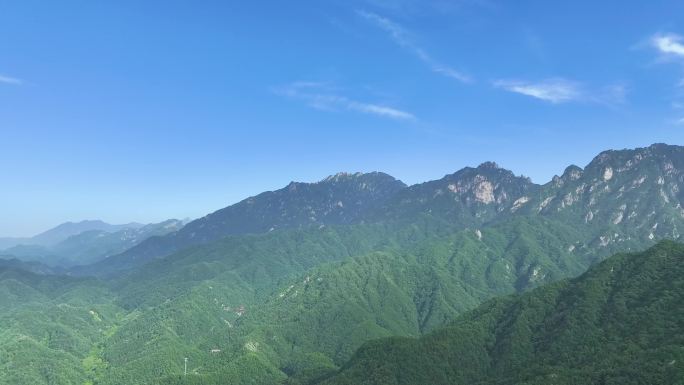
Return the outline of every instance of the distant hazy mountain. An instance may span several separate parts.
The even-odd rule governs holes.
[[[145,225],[137,223],[131,223],[119,225],[114,225],[106,223],[100,220],[85,220],[78,222],[65,222],[53,228],[31,237],[10,237],[0,238],[0,250],[20,245],[27,245],[50,246],[63,241],[72,236],[88,231],[93,231],[114,232],[129,228],[136,229]]]
[[[500,384],[682,384],[684,365],[684,246],[665,241],[642,253],[616,255],[594,267],[577,279],[551,284],[522,295],[493,300],[462,316],[448,326],[418,339],[394,337],[366,343],[342,369],[340,373],[321,383],[329,385]]]
[[[32,238],[25,243],[6,249],[2,253],[14,256],[21,259],[39,261],[52,266],[69,266],[94,263],[108,256],[120,253],[150,237],[164,235],[181,229],[185,225],[183,221],[172,219],[160,223],[145,225],[134,223],[122,225],[112,225],[99,221],[86,221],[75,223],[66,223]]]
[[[29,244],[35,244],[45,246],[51,246],[63,241],[72,236],[88,231],[116,232],[125,229],[138,229],[145,225],[138,223],[132,223],[117,225],[109,224],[99,220],[85,220],[78,222],[66,222],[35,236],[31,237]]]

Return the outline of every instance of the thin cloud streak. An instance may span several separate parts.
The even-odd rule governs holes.
[[[414,120],[415,116],[407,112],[399,110],[394,108],[373,104],[366,103],[362,103],[350,100],[344,100],[348,108],[354,110],[365,113],[373,114],[394,119],[405,120]]]
[[[432,68],[432,71],[445,76],[459,81],[465,83],[471,83],[473,82],[472,78],[462,73],[450,68],[446,67],[440,67],[436,66]]]
[[[493,82],[494,86],[505,90],[511,92],[517,93],[535,98],[555,104],[581,100],[582,93],[578,84],[564,79],[548,79],[538,82],[533,82],[517,80],[497,80]]]
[[[583,102],[601,104],[608,106],[613,106],[622,104],[626,101],[627,89],[623,84],[615,84],[597,89],[589,90],[581,83],[574,81],[561,78],[552,78],[539,81],[512,80],[508,79],[496,80],[493,83],[494,87],[502,89],[511,92],[531,97],[554,104],[574,102]]]
[[[469,76],[457,70],[443,64],[435,59],[422,48],[416,45],[409,36],[407,32],[403,27],[391,20],[376,14],[362,10],[357,10],[357,14],[366,20],[371,22],[387,33],[396,44],[415,56],[427,66],[433,72],[458,81],[464,83],[470,83],[474,80]]]
[[[336,111],[341,109],[363,113],[396,120],[402,120],[407,121],[417,119],[414,115],[408,112],[395,108],[383,105],[358,101],[335,93],[327,83],[311,82],[296,82],[286,86],[273,89],[275,93],[293,99],[303,100],[309,107],[326,111]]]
[[[22,85],[23,83],[24,82],[20,79],[12,77],[1,75],[0,76],[0,83],[8,84],[13,85]]]

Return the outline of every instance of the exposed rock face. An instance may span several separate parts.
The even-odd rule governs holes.
[[[457,183],[451,183],[447,186],[448,190],[455,194],[465,194],[478,202],[486,204],[493,203],[496,199],[494,193],[495,185],[484,176],[480,175],[475,175],[475,177],[471,180],[458,181]]]
[[[603,176],[604,181],[609,181],[613,176],[613,170],[611,167],[607,167],[604,171]]]
[[[585,222],[587,223],[592,221],[594,216],[593,212],[591,211],[590,211],[586,214],[585,218]]]
[[[553,197],[547,197],[539,204],[539,208],[538,211],[541,211],[547,207],[550,202],[555,198]]]
[[[526,203],[530,201],[530,199],[528,196],[524,196],[518,199],[514,202],[512,208],[511,206],[511,211],[514,212],[516,211]]]
[[[475,200],[485,204],[493,203],[495,199],[494,194],[494,187],[492,183],[488,181],[483,177],[476,177],[476,183],[473,189]]]
[[[612,223],[617,225],[618,224],[622,222],[624,216],[624,212],[619,212],[615,214],[613,218]]]

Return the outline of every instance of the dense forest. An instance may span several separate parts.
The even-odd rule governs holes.
[[[612,256],[577,278],[543,286],[524,294],[494,299],[459,317],[448,325],[419,338],[393,337],[367,342],[338,373],[323,384],[625,384],[681,384],[684,380],[684,246],[675,242],[664,241],[644,252]]]

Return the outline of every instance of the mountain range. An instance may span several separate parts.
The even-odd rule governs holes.
[[[374,223],[389,221],[413,221],[416,216],[427,215],[461,229],[478,227],[513,217],[532,217],[553,219],[582,228],[591,228],[586,238],[571,246],[581,251],[590,248],[588,243],[599,243],[613,252],[625,247],[613,247],[618,243],[637,245],[649,238],[678,237],[684,213],[680,203],[684,180],[680,170],[684,169],[683,147],[655,144],[646,148],[602,152],[583,169],[573,165],[544,185],[533,184],[529,178],[515,175],[492,162],[486,162],[476,168],[468,167],[435,181],[409,186],[384,173],[340,173],[316,183],[292,183],[282,189],[257,195],[193,221],[180,230],[161,237],[152,238],[87,270],[89,274],[120,271],[141,265],[154,258],[161,258],[188,247],[207,243],[229,235],[266,232],[279,229],[326,225]],[[647,222],[656,227],[650,230],[645,227]]]
[[[126,250],[151,237],[163,235],[176,231],[183,227],[186,222],[174,219],[170,219],[159,223],[146,225],[135,223],[119,225],[113,225],[97,220],[88,220],[75,223],[68,222],[30,238],[19,239],[15,237],[13,246],[0,251],[0,254],[11,256],[24,260],[38,261],[54,267],[68,267],[78,265],[85,265],[93,263]]]
[[[0,315],[0,383],[197,384],[435,383],[571,383],[575,374],[589,383],[616,383],[625,376],[605,368],[629,368],[635,356],[646,361],[640,368],[662,368],[652,378],[675,384],[671,372],[680,368],[682,342],[674,312],[659,316],[668,307],[682,308],[682,282],[668,273],[681,258],[681,246],[662,239],[680,240],[683,223],[684,147],[658,144],[643,148],[602,152],[585,167],[571,166],[543,186],[490,162],[463,169],[437,180],[409,186],[384,173],[340,173],[315,183],[291,183],[282,189],[253,196],[165,234],[148,237],[123,251],[88,265],[50,271],[19,261],[0,263],[0,290],[6,299]],[[582,372],[581,357],[593,339],[582,339],[581,330],[599,336],[596,312],[622,318],[610,320],[606,350],[589,351],[600,365]],[[639,326],[605,300],[605,293],[613,293],[657,328],[636,342],[626,336],[639,332]],[[669,296],[653,308],[631,299],[664,294]],[[664,350],[658,350],[658,335],[668,336],[673,343]],[[634,356],[626,357],[621,353],[634,342],[645,343],[633,347]],[[398,356],[387,363],[381,359],[385,353]],[[566,316],[580,320],[570,325],[562,322]],[[642,254],[612,254],[639,251],[658,245]],[[605,276],[607,262],[617,274]],[[180,376],[188,358],[188,376]],[[675,361],[669,370],[660,360]],[[468,351],[463,368],[457,362]],[[426,352],[424,358],[410,355],[414,352]],[[560,335],[569,343],[553,342]]]
[[[95,230],[109,232],[114,232],[129,228],[136,229],[145,225],[133,222],[126,224],[118,225],[114,225],[98,220],[85,220],[77,222],[66,222],[36,235],[31,237],[19,238],[0,238],[0,247],[4,248],[8,248],[20,245],[30,245],[51,246],[65,240],[69,237],[88,231],[93,231]]]

